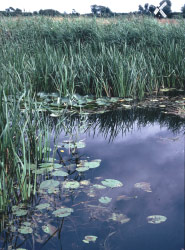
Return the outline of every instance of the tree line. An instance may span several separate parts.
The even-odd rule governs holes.
[[[80,16],[80,13],[78,13],[74,8],[70,14],[65,13],[60,13],[59,11],[52,9],[46,9],[37,11],[29,12],[22,11],[22,10],[18,8],[14,9],[13,7],[8,7],[10,8],[5,9],[5,11],[0,11],[0,15],[3,16],[31,16],[35,15],[48,16]],[[114,16],[127,15],[131,13],[116,13],[111,11],[109,7],[93,4],[95,5],[91,5],[91,13],[86,14],[82,14],[81,16],[87,16],[106,17],[110,17]],[[181,12],[172,12],[171,7],[172,5],[171,0],[162,0],[160,3],[160,7],[165,1],[167,4],[163,9],[164,13],[166,14],[168,18],[177,18],[181,16],[185,18],[185,4],[181,7]],[[144,6],[140,5],[138,7],[138,11],[133,12],[130,14],[137,14],[141,15],[154,16],[154,12],[156,8],[156,6],[145,3]],[[159,11],[155,17],[162,18],[161,14]]]

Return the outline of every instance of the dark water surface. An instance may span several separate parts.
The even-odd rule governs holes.
[[[183,121],[172,117],[166,117],[154,112],[143,112],[138,115],[129,111],[125,112],[118,112],[92,116],[79,125],[79,129],[73,130],[72,136],[62,131],[56,142],[62,146],[63,140],[72,139],[76,141],[84,140],[86,147],[71,152],[69,149],[59,148],[56,162],[62,159],[66,168],[71,164],[79,163],[80,160],[87,160],[102,159],[99,167],[87,171],[79,174],[73,166],[67,179],[77,180],[80,184],[80,188],[66,191],[61,187],[65,177],[53,177],[49,174],[38,176],[38,184],[44,180],[53,178],[60,181],[60,190],[54,194],[50,194],[46,191],[38,192],[31,205],[27,216],[19,217],[9,215],[9,223],[19,228],[23,222],[30,222],[33,230],[32,234],[22,234],[18,232],[11,232],[10,226],[6,223],[0,239],[0,249],[15,249],[19,248],[48,250],[52,249],[71,250],[98,250],[102,249],[111,250],[180,250],[184,248],[184,148]],[[99,189],[92,188],[92,184],[100,184],[103,179],[116,179],[123,183],[122,187]],[[56,217],[51,213],[62,206],[71,207],[74,211],[70,216],[63,218]],[[151,215],[161,215],[168,218],[165,222],[158,224],[149,224],[146,218]],[[126,215],[130,220],[126,223],[110,220],[113,213]],[[152,192],[147,192],[134,186],[135,184],[141,182],[150,183]],[[86,235],[93,235],[98,237],[95,243],[91,242],[87,244],[82,241]],[[49,209],[39,210],[34,206],[47,202],[51,205]],[[107,204],[103,204],[98,201],[101,196],[107,196],[113,199]],[[48,234],[42,231],[42,225],[50,224],[53,233]],[[84,185],[83,180],[90,180],[90,185]],[[91,128],[83,130],[83,126],[88,127],[87,123]]]

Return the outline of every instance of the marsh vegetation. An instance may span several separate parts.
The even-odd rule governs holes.
[[[29,18],[0,18],[0,25],[0,166],[0,204],[1,230],[3,234],[8,231],[4,241],[0,243],[2,247],[19,247],[16,242],[12,243],[17,235],[32,234],[33,228],[39,226],[32,222],[37,219],[37,211],[30,218],[31,212],[44,209],[51,211],[50,201],[56,198],[57,204],[51,216],[63,218],[58,228],[50,223],[41,226],[43,231],[50,234],[49,239],[58,232],[59,237],[64,221],[63,217],[68,217],[73,211],[72,207],[58,208],[64,204],[59,202],[60,194],[70,207],[69,197],[76,199],[81,191],[74,191],[80,187],[90,197],[94,197],[94,188],[101,189],[116,187],[122,188],[122,184],[119,180],[99,179],[91,180],[94,185],[90,187],[83,172],[91,171],[100,166],[102,159],[94,154],[92,158],[79,153],[86,147],[86,143],[82,135],[88,133],[95,136],[97,132],[111,143],[121,134],[126,134],[133,130],[136,122],[138,128],[143,128],[149,124],[153,126],[157,123],[171,131],[176,135],[181,135],[184,128],[184,103],[185,65],[184,46],[185,42],[184,21],[181,20],[174,24],[163,24],[150,18],[128,19],[66,19],[60,20],[42,17],[33,17]],[[92,214],[92,218],[100,218],[103,210],[108,217],[108,220],[124,223],[129,222],[130,218],[121,213],[116,213],[112,209],[102,208],[98,206],[98,214]],[[87,208],[92,210],[97,206],[96,199],[102,204],[109,204],[115,198],[113,193],[112,198],[103,194],[97,197]],[[160,223],[166,221],[166,216],[150,215],[148,223]],[[150,193],[150,183],[138,181],[136,187]],[[181,115],[182,119],[167,114],[166,109],[171,100],[171,113],[180,108],[176,115]],[[37,242],[46,244],[48,240],[45,236],[40,240],[39,231],[34,235]],[[165,93],[175,89],[179,97],[168,98]],[[84,236],[84,243],[95,242],[97,237]],[[86,205],[86,200],[77,198],[78,202]],[[120,197],[133,200],[135,195]],[[29,215],[29,222],[21,221]]]

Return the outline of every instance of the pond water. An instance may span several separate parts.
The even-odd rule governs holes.
[[[112,250],[184,250],[184,121],[172,116],[166,116],[156,111],[132,111],[127,111],[117,111],[91,116],[82,119],[75,117],[70,122],[71,130],[65,131],[61,130],[57,138],[57,151],[54,169],[50,166],[47,173],[37,175],[38,190],[36,194],[28,204],[23,204],[13,208],[14,214],[10,213],[1,219],[2,230],[0,240],[0,249],[39,249],[48,250],[53,249],[70,250],[74,249],[87,250],[101,249]],[[25,210],[26,215],[16,216],[20,210]],[[61,170],[65,176],[52,176]],[[64,207],[71,209],[53,212]],[[46,180],[52,180],[60,182],[46,182]],[[74,188],[68,188],[69,183]],[[51,147],[55,145],[52,140]],[[97,236],[88,238],[84,236]],[[52,123],[57,123],[55,118]],[[115,180],[111,182],[105,179]],[[52,184],[57,185],[52,188]],[[160,215],[151,218],[154,215]]]

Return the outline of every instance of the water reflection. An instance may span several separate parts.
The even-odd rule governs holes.
[[[134,111],[120,111],[85,117],[81,120],[77,117],[71,117],[65,124],[67,131],[58,126],[57,144],[62,144],[64,138],[77,140],[84,139],[86,147],[81,149],[69,150],[65,149],[63,153],[58,150],[56,156],[57,161],[65,166],[68,170],[69,176],[67,178],[79,181],[90,180],[90,185],[81,185],[80,189],[67,191],[62,188],[49,195],[47,191],[38,192],[28,207],[28,216],[17,218],[9,213],[9,225],[11,222],[18,227],[25,221],[32,223],[33,233],[27,235],[11,232],[7,222],[4,230],[1,234],[0,249],[15,249],[19,247],[30,249],[82,249],[141,250],[171,250],[184,248],[184,139],[183,135],[184,121],[172,116],[166,116],[158,112],[138,110]],[[75,169],[80,160],[102,159],[100,167],[88,171],[80,174]],[[107,178],[120,180],[124,185],[120,188],[95,190],[90,187],[94,184],[101,184],[102,180]],[[61,206],[72,207],[74,211],[71,216],[64,218],[57,218],[52,215],[53,211]],[[147,216],[156,214],[167,216],[167,222],[156,225],[147,224]],[[123,224],[110,219],[112,213],[123,214],[127,215],[131,220],[127,223]],[[135,188],[134,184],[139,182],[147,182],[151,184],[152,193]],[[94,235],[98,237],[95,243],[86,244],[82,241],[86,235]],[[51,205],[49,210],[38,211],[34,206],[47,202]],[[113,199],[108,205],[100,204],[98,200],[103,195]],[[43,180],[51,178],[50,172],[45,176],[40,174],[37,178],[38,186]],[[45,234],[41,228],[47,223],[51,226],[52,234]],[[56,118],[52,122],[55,129],[57,125]],[[57,180],[63,181],[66,177],[56,177]]]

